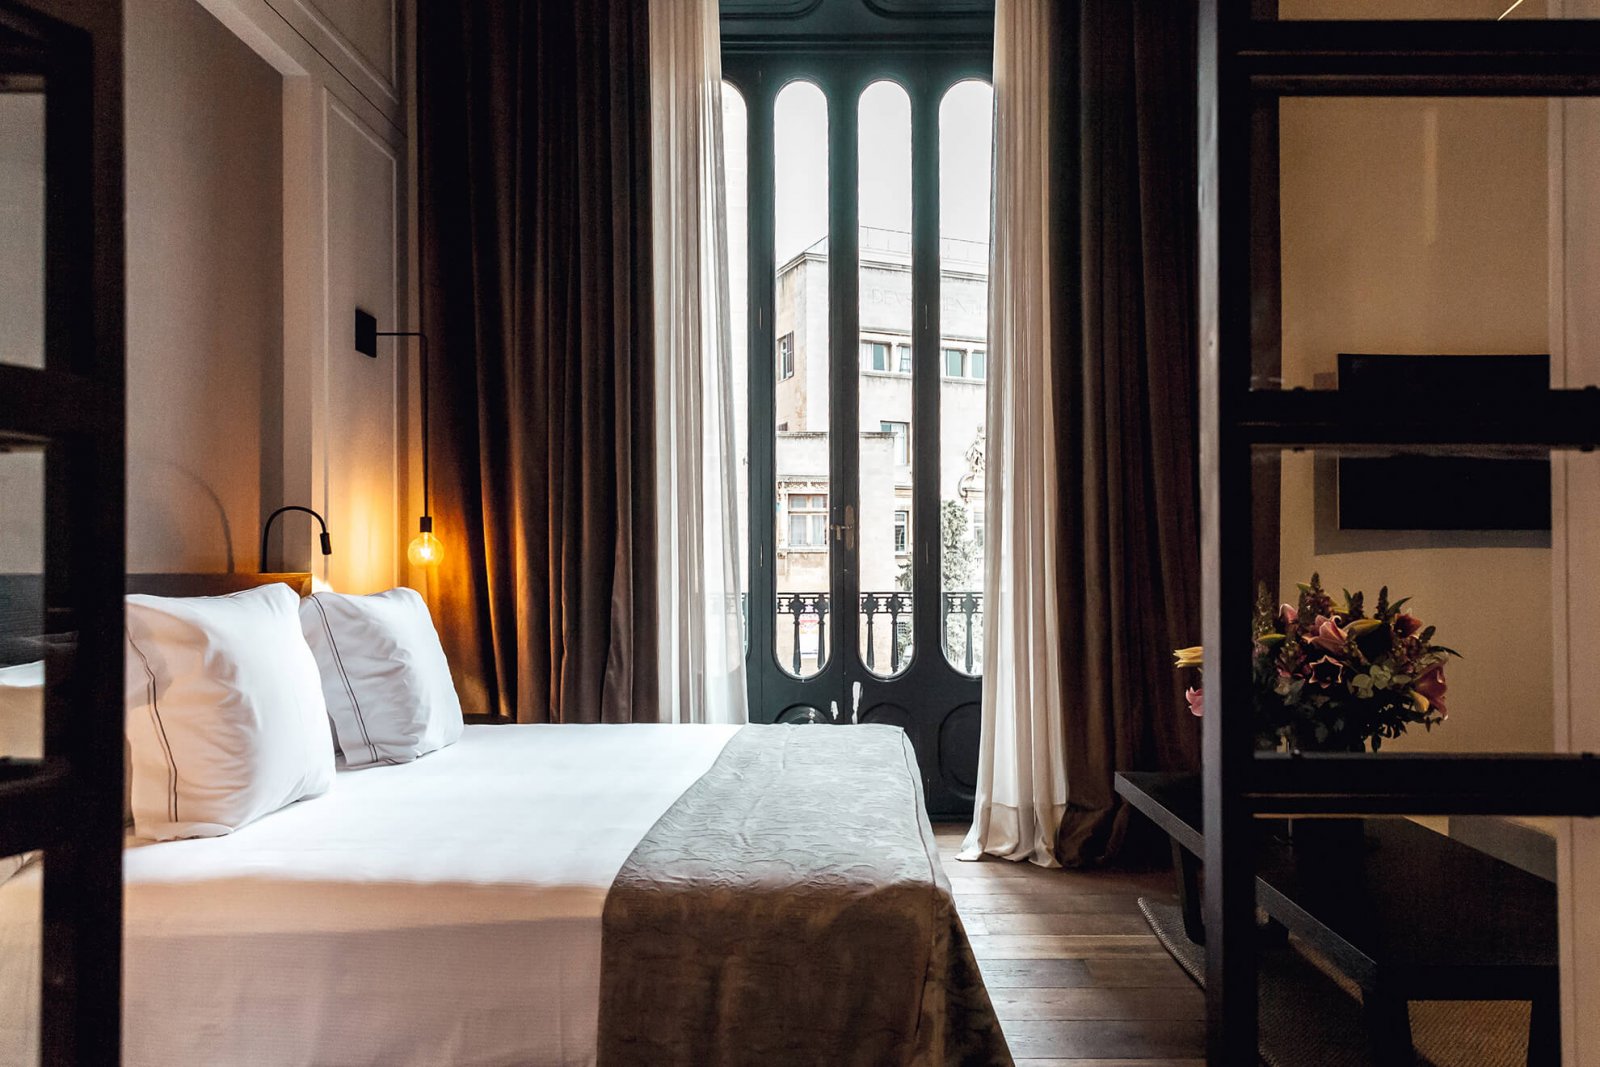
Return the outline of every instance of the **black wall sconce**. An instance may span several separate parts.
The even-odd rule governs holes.
[[[260,573],[268,573],[268,549],[270,530],[275,520],[286,512],[302,512],[312,516],[320,526],[320,543],[322,555],[327,556],[332,554],[331,539],[324,519],[318,512],[306,507],[295,505],[289,505],[278,508],[269,515],[263,526],[258,569]]]
[[[375,315],[356,307],[354,322],[354,346],[356,351],[371,358],[376,358],[378,337],[415,337],[419,343],[420,397],[422,432],[422,460],[423,514],[420,518],[418,535],[408,544],[407,557],[412,566],[424,567],[437,564],[443,555],[443,546],[434,535],[431,508],[429,429],[430,421],[428,359],[428,344],[426,335],[419,331],[378,331]]]

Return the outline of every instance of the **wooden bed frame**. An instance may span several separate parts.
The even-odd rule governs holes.
[[[43,575],[0,574],[0,667],[37,659],[41,656],[34,639],[43,631]],[[125,592],[165,596],[205,596],[224,595],[276,582],[287,584],[303,597],[312,593],[312,576],[309,572],[237,573],[142,573],[125,575]]]
[[[233,573],[151,573],[126,575],[126,593],[165,596],[209,596],[224,595],[279,582],[290,585],[302,598],[311,594],[313,575],[308,572],[280,572],[252,573],[237,572]]]

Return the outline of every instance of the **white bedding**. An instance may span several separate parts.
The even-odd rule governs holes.
[[[460,742],[413,763],[342,772],[326,795],[297,803],[222,838],[131,845],[125,855],[124,1062],[131,1065],[326,1064],[591,1064],[595,1060],[599,988],[601,913],[608,888],[625,859],[661,814],[711,765],[737,726],[469,726]],[[0,1063],[32,1063],[36,1045],[38,872],[35,866],[0,887]]]

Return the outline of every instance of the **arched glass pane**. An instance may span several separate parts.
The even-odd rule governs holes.
[[[899,84],[881,80],[864,89],[859,102],[858,143],[858,195],[860,226],[859,503],[857,519],[861,584],[860,655],[869,672],[886,677],[902,672],[912,659],[912,619],[913,377],[911,277],[911,124],[909,96]]]
[[[735,468],[740,572],[745,591],[744,630],[748,649],[748,591],[751,577],[749,544],[748,323],[748,163],[747,154],[748,120],[746,102],[734,85],[723,81],[722,103],[725,197],[727,228],[727,255],[731,335],[730,344],[734,460]]]
[[[943,632],[946,657],[953,666],[967,674],[982,674],[983,594],[985,542],[983,470],[988,359],[988,281],[992,215],[993,89],[985,82],[964,80],[948,90],[940,106],[940,261],[941,338],[938,364],[941,377],[940,535]]]
[[[801,678],[814,675],[827,665],[831,622],[830,559],[828,260],[828,120],[826,99],[816,84],[795,81],[781,90],[776,99],[774,139],[775,305],[773,342],[775,390],[776,620],[774,653],[782,669]]]

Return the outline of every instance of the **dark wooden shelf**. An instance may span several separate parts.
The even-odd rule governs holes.
[[[1471,754],[1325,753],[1294,755],[1278,753],[1257,755],[1244,792],[1254,812],[1282,814],[1351,813],[1382,814],[1600,816],[1600,759],[1591,754]]]
[[[108,427],[121,427],[123,420],[119,390],[76,374],[0,364],[0,433],[26,438],[45,439],[77,434],[98,435]]]
[[[1405,412],[1404,423],[1370,418],[1370,408],[1332,391],[1250,391],[1248,380],[1280,373],[1282,330],[1278,141],[1280,97],[1292,95],[1431,96],[1600,96],[1600,20],[1436,21],[1278,21],[1276,0],[1201,0],[1199,23],[1200,188],[1199,259],[1202,633],[1219,711],[1204,720],[1205,815],[1208,1065],[1230,1067],[1258,1058],[1255,884],[1260,848],[1255,817],[1267,813],[1600,815],[1600,762],[1591,756],[1378,755],[1255,758],[1252,710],[1225,697],[1253,686],[1240,627],[1252,610],[1262,544],[1254,523],[1258,508],[1278,506],[1274,447],[1374,447],[1447,453],[1491,449],[1591,449],[1600,444],[1600,389],[1554,390],[1529,398],[1467,402],[1385,396],[1385,409]]]
[[[23,759],[11,757],[0,757],[0,798],[5,797],[5,788],[13,783],[27,781],[37,776],[45,766],[44,761],[36,759]]]
[[[1369,406],[1337,390],[1254,390],[1234,406],[1232,422],[1247,442],[1291,446],[1350,445],[1423,447],[1432,454],[1499,446],[1509,452],[1514,449],[1591,448],[1600,445],[1600,388],[1549,391],[1507,403],[1488,396],[1481,403],[1441,405],[1427,397],[1385,396],[1385,408],[1407,412],[1406,419],[1372,419]]]
[[[48,439],[40,436],[8,430],[0,429],[0,452],[43,452],[48,444]]]
[[[63,768],[47,761],[0,759],[0,807],[6,814],[0,822],[0,855],[10,855],[54,845],[67,838],[66,814],[71,805],[70,778]]]
[[[1507,996],[1507,988],[1554,988],[1557,962],[1557,904],[1555,884],[1410,820],[1395,817],[1366,820],[1361,852],[1349,856],[1297,855],[1287,839],[1293,832],[1280,820],[1259,821],[1255,826],[1257,898],[1268,913],[1326,953],[1343,972],[1365,988],[1391,981],[1435,999]],[[1193,855],[1204,852],[1204,814],[1198,777],[1147,772],[1119,772],[1115,790]]]
[[[1248,22],[1233,42],[1238,72],[1248,76],[1253,87],[1287,95],[1600,95],[1600,20],[1490,20],[1296,20]]]

